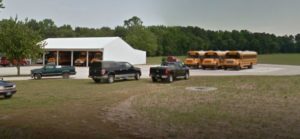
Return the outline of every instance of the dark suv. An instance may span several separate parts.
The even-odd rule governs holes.
[[[123,62],[105,61],[102,61],[98,62],[94,62],[90,65],[89,70],[89,77],[91,78],[97,83],[102,82],[100,81],[105,80],[109,83],[113,83],[116,79],[125,79],[132,78],[138,80],[139,80],[141,75],[141,71],[140,68],[137,68],[127,62]]]

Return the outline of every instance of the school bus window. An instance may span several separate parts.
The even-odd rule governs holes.
[[[231,59],[240,59],[240,56],[238,55],[226,55],[226,58]]]

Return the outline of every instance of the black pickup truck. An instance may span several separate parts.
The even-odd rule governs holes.
[[[105,80],[109,83],[113,83],[116,79],[126,79],[133,78],[137,80],[139,80],[141,75],[141,71],[140,68],[137,68],[127,62],[123,62],[105,61],[97,61],[99,62],[94,62],[90,65],[89,70],[89,77],[91,78],[97,83],[102,82],[100,81]]]
[[[69,78],[70,75],[75,75],[76,73],[75,68],[71,66],[59,66],[51,64],[52,65],[47,65],[39,69],[35,69],[31,70],[31,77],[35,79],[40,79],[45,76],[61,76],[66,79]]]
[[[183,77],[184,79],[188,79],[189,77],[189,68],[186,66],[181,62],[163,62],[161,66],[155,67],[151,67],[150,70],[150,77],[151,77],[153,82],[157,82],[159,80],[157,79],[164,80],[165,80],[171,83],[172,82],[178,77]]]

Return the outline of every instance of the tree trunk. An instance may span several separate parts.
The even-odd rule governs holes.
[[[20,76],[20,64],[18,62],[17,67],[17,75]]]

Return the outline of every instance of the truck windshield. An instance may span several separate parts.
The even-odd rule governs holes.
[[[171,63],[165,62],[166,63],[162,63],[161,66],[165,66],[176,67],[176,64],[175,63]]]
[[[55,67],[51,65],[49,65],[44,67],[47,69],[53,69]]]

